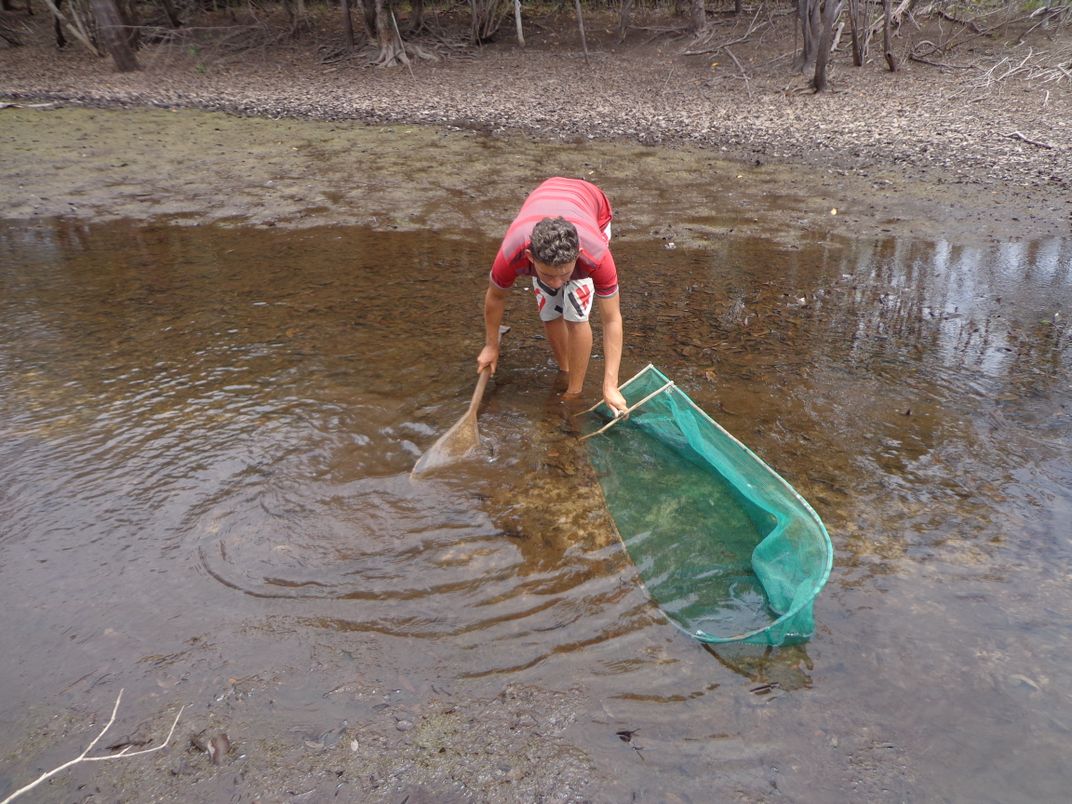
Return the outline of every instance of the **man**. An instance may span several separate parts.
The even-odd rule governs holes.
[[[589,321],[593,300],[597,303],[604,331],[604,353],[603,400],[612,410],[624,412],[628,406],[617,384],[622,351],[623,331],[616,267],[609,248],[612,209],[604,193],[593,184],[583,180],[556,177],[544,181],[528,196],[508,230],[492,267],[484,308],[486,342],[477,359],[477,372],[489,367],[494,374],[499,354],[498,335],[508,291],[518,276],[531,276],[536,302],[548,342],[560,369],[569,376],[564,398],[573,399],[580,397],[592,350],[592,329]]]

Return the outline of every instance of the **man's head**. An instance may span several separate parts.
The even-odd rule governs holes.
[[[527,253],[541,282],[553,288],[557,288],[563,285],[573,273],[579,251],[579,239],[576,227],[562,217],[541,219],[533,228]]]

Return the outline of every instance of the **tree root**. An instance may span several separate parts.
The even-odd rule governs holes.
[[[439,56],[434,53],[424,49],[415,43],[392,40],[389,44],[381,47],[378,58],[373,62],[373,66],[380,68],[394,66],[409,66],[413,58],[429,61],[439,61]]]

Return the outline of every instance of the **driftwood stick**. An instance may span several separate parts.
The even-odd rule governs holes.
[[[1020,140],[1026,143],[1045,149],[1053,149],[1055,146],[1051,144],[1035,140],[1027,137],[1019,131],[1014,131],[1001,135],[1008,138]]]
[[[132,757],[155,752],[167,746],[174,732],[185,705],[180,708],[163,743],[152,748],[129,752],[131,746],[127,746],[115,755],[91,757],[87,756],[114,723],[123,693],[121,688],[112,711],[111,716],[99,734],[94,738],[80,755],[53,769],[44,773],[33,782],[17,790],[1,801],[0,804],[7,804],[23,794],[35,788],[43,782],[70,767],[81,762],[106,761]]]

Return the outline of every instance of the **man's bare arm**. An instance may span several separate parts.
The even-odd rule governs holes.
[[[499,352],[499,328],[502,323],[508,291],[500,288],[490,281],[486,294],[484,308],[485,334],[485,344],[477,359],[477,369],[478,373],[490,365],[491,374],[495,374]]]
[[[597,297],[600,317],[603,329],[604,372],[603,387],[603,397],[607,405],[616,410],[623,411],[628,407],[626,401],[619,389],[619,371],[623,348],[624,328],[620,307],[620,293],[610,297]]]

